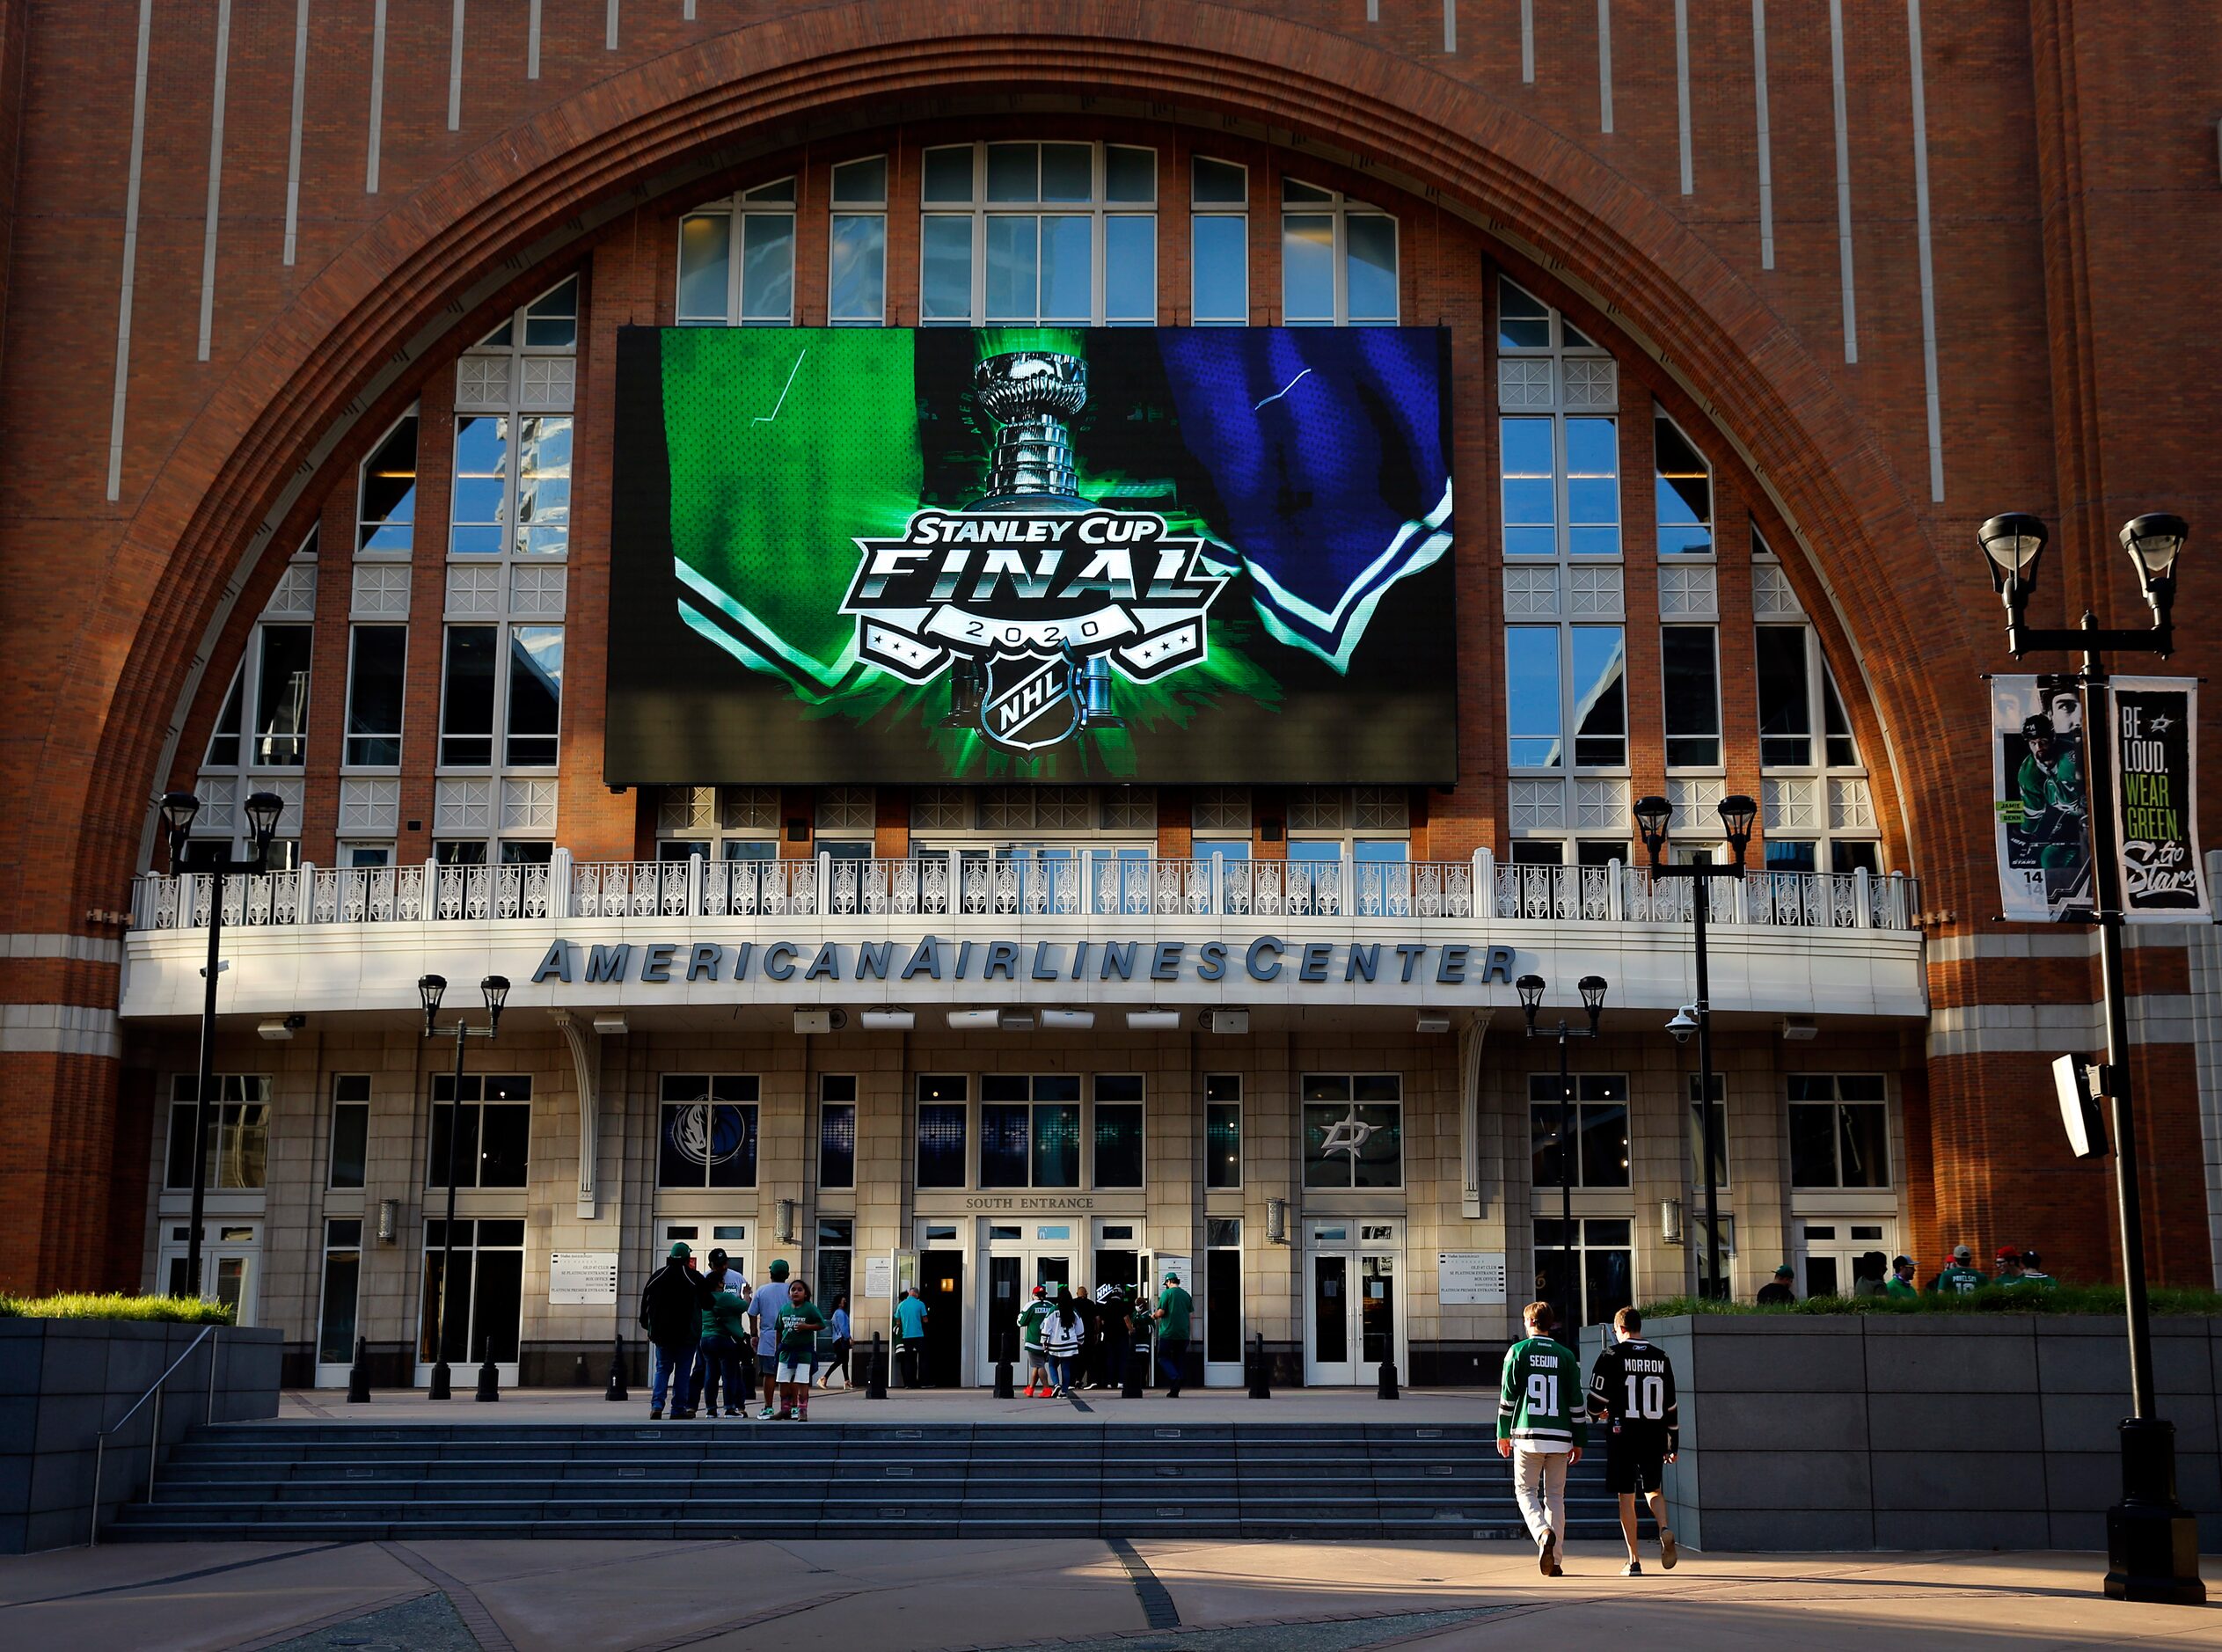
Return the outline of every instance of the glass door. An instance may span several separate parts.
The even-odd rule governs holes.
[[[259,1229],[253,1224],[210,1224],[204,1228],[201,1297],[204,1301],[221,1302],[232,1310],[234,1323],[243,1327],[255,1326],[259,1266]],[[186,1290],[190,1224],[172,1227],[172,1242],[164,1248],[160,1275],[168,1295],[183,1295]]]
[[[1858,1295],[1862,1279],[1879,1290],[1889,1273],[1890,1224],[1878,1221],[1802,1221],[1796,1263],[1798,1273],[1797,1288],[1801,1297]]]
[[[523,1263],[523,1221],[513,1219],[457,1219],[454,1249],[455,1288],[442,1317],[443,1221],[427,1220],[415,1381],[427,1385],[443,1349],[457,1391],[474,1379],[475,1370],[492,1353],[500,1383],[507,1388],[517,1384]]]
[[[313,1384],[318,1387],[344,1387],[347,1384],[354,1356],[361,1271],[362,1218],[328,1218],[325,1223],[325,1239],[318,1326],[317,1358]]]
[[[1306,1385],[1353,1385],[1358,1381],[1352,1348],[1351,1255],[1346,1252],[1313,1252],[1308,1257],[1307,1317],[1305,1379]]]
[[[1393,1359],[1401,1373],[1406,1366],[1399,1230],[1396,1223],[1334,1222],[1312,1224],[1307,1252],[1307,1274],[1305,1380],[1307,1385],[1360,1385],[1378,1382],[1383,1362]]]
[[[1061,1287],[1080,1291],[1085,1283],[1075,1272],[1071,1224],[987,1224],[983,1269],[987,1283],[980,1306],[981,1322],[974,1381],[991,1385],[998,1356],[1007,1347],[1019,1381],[1024,1378],[1023,1356],[1017,1338],[1016,1320],[1038,1283],[1053,1301]]]

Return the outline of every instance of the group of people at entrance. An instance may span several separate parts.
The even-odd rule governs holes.
[[[1074,1389],[1123,1387],[1129,1361],[1137,1354],[1146,1361],[1153,1338],[1158,1364],[1166,1377],[1166,1398],[1180,1397],[1191,1331],[1194,1302],[1175,1272],[1168,1270],[1154,1304],[1115,1283],[1100,1284],[1093,1297],[1059,1283],[1052,1298],[1048,1284],[1036,1284],[1015,1322],[1027,1371],[1025,1396],[1071,1398]]]
[[[706,1268],[698,1271],[690,1245],[675,1240],[663,1266],[643,1288],[639,1319],[652,1348],[651,1420],[671,1419],[715,1418],[722,1392],[727,1418],[743,1418],[759,1381],[763,1390],[758,1420],[806,1422],[812,1385],[829,1389],[837,1373],[846,1384],[850,1328],[846,1296],[835,1297],[830,1317],[814,1301],[808,1282],[791,1278],[784,1259],[770,1262],[767,1283],[754,1290],[720,1248],[709,1252]],[[830,1338],[822,1376],[818,1376],[820,1335]]]
[[[1641,1315],[1633,1307],[1621,1309],[1584,1389],[1577,1354],[1553,1338],[1556,1316],[1549,1303],[1536,1300],[1524,1310],[1524,1337],[1507,1351],[1502,1369],[1496,1434],[1499,1454],[1512,1459],[1517,1504],[1538,1547],[1539,1569],[1546,1577],[1563,1575],[1567,1471],[1582,1460],[1592,1422],[1605,1430],[1608,1489],[1617,1495],[1627,1558],[1621,1575],[1640,1576],[1637,1499],[1647,1499],[1656,1528],[1662,1568],[1672,1569],[1678,1557],[1663,1491],[1663,1466],[1675,1460],[1678,1446],[1678,1412],[1672,1364],[1664,1351],[1641,1339]]]
[[[2039,1269],[2037,1252],[2009,1245],[1998,1249],[1994,1276],[1986,1276],[1974,1267],[1971,1247],[1961,1244],[1926,1286],[1926,1292],[1962,1295],[1989,1286],[2057,1289],[2058,1280]],[[1888,1278],[1868,1273],[1861,1261],[1854,1263],[1853,1297],[1918,1297],[1926,1289],[1916,1283],[1917,1265],[1911,1257],[1902,1254],[1893,1259]],[[1759,1306],[1786,1306],[1796,1302],[1794,1269],[1787,1262],[1777,1268],[1772,1280],[1758,1290],[1755,1300]],[[1879,1268],[1881,1253],[1872,1253],[1875,1267]]]

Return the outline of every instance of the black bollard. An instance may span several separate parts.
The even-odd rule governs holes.
[[[1271,1397],[1267,1355],[1264,1349],[1261,1333],[1254,1337],[1252,1351],[1248,1397],[1254,1400],[1266,1400]]]
[[[371,1398],[367,1363],[367,1338],[360,1336],[355,1340],[354,1362],[350,1369],[347,1394],[347,1403],[369,1403]]]
[[[491,1335],[485,1339],[484,1350],[485,1357],[479,1372],[478,1385],[475,1399],[481,1402],[494,1402],[499,1400],[498,1374],[491,1350]]]
[[[605,1394],[605,1400],[623,1403],[630,1401],[624,1371],[624,1343],[621,1336],[614,1336],[612,1352]]]
[[[1005,1327],[998,1338],[998,1358],[996,1367],[992,1397],[1001,1400],[1016,1398],[1011,1345],[1012,1328]]]
[[[1144,1385],[1148,1376],[1151,1343],[1146,1336],[1134,1341],[1129,1349],[1121,1394],[1122,1399],[1144,1398]]]
[[[881,1334],[876,1330],[873,1335],[869,1361],[866,1394],[867,1400],[884,1400],[888,1398],[886,1370],[883,1359]]]
[[[1393,1400],[1400,1398],[1398,1386],[1398,1371],[1393,1360],[1385,1359],[1380,1363],[1376,1398]]]

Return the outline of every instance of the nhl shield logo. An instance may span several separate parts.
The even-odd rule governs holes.
[[[1080,725],[1082,706],[1071,654],[1029,651],[1013,654],[995,654],[987,658],[980,712],[981,729],[991,744],[1022,753],[1038,750],[1069,738]]]

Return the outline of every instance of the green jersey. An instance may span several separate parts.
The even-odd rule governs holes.
[[[738,1343],[746,1341],[748,1305],[735,1293],[727,1290],[719,1290],[713,1295],[710,1305],[704,1309],[701,1318],[702,1334],[705,1337],[725,1334],[733,1337]]]
[[[1999,1277],[1992,1283],[2003,1287],[2019,1287],[2023,1286],[2048,1290],[2058,1289],[2058,1281],[2049,1275],[2026,1270],[2015,1276]]]
[[[1931,1290],[1949,1294],[1968,1294],[1990,1283],[1986,1276],[1971,1268],[1954,1263],[1946,1267],[1933,1283]]]
[[[1167,1340],[1186,1341],[1190,1336],[1193,1300],[1189,1293],[1177,1284],[1168,1286],[1162,1291],[1158,1302],[1159,1329],[1161,1335]]]
[[[800,1304],[792,1304],[779,1312],[776,1324],[778,1351],[783,1361],[812,1358],[815,1347],[815,1332],[825,1326],[824,1318],[814,1303],[805,1302]]]
[[[1919,1293],[1914,1283],[1893,1274],[1885,1283],[1884,1291],[1887,1296],[1896,1297],[1917,1297]]]
[[[1586,1441],[1583,1389],[1577,1356],[1568,1348],[1546,1335],[1525,1338],[1509,1349],[1503,1363],[1496,1437],[1532,1450],[1556,1451],[1584,1447]]]
[[[1018,1316],[1022,1347],[1030,1349],[1039,1349],[1042,1345],[1040,1325],[1054,1310],[1054,1304],[1040,1297],[1029,1302]]]

